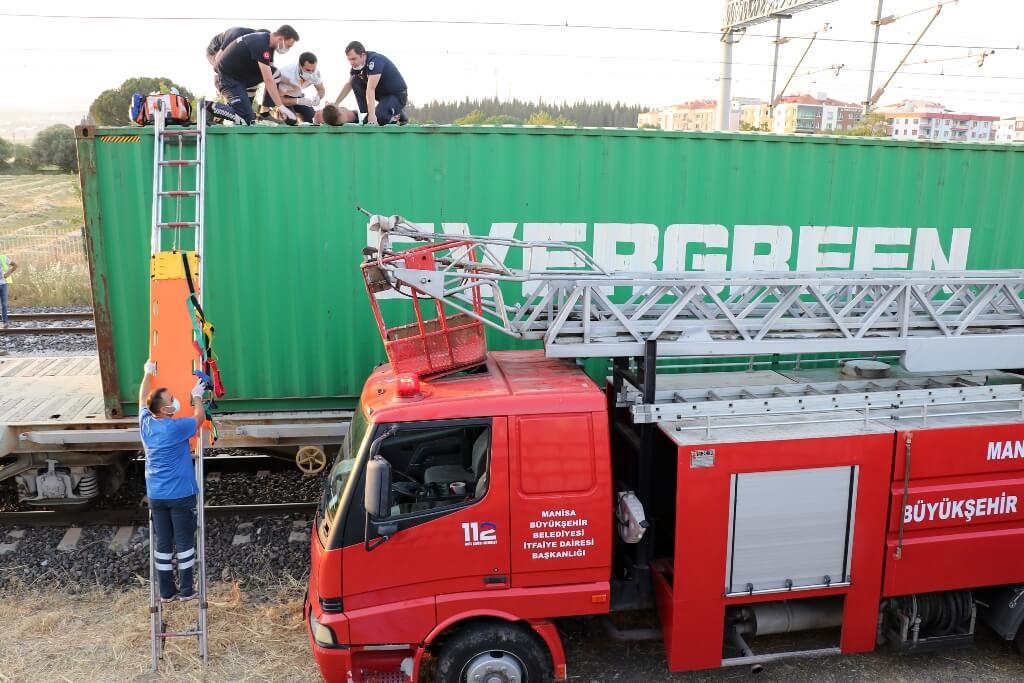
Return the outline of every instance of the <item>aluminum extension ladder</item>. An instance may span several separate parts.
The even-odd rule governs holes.
[[[181,248],[181,232],[185,229],[194,229],[194,250],[198,256],[199,272],[195,274],[202,285],[203,241],[206,111],[203,100],[199,100],[196,109],[196,126],[167,129],[163,109],[155,111],[154,132],[155,143],[153,188],[151,257],[161,251],[163,230],[173,230],[172,249],[176,251]],[[196,530],[194,585],[198,594],[196,600],[181,605],[197,603],[198,615],[193,627],[178,631],[168,630],[164,610],[170,603],[160,603],[155,562],[155,536],[151,512],[149,516],[149,553],[151,640],[151,667],[154,672],[158,670],[167,638],[197,638],[199,653],[204,670],[208,662],[208,616],[205,541],[205,483],[203,457],[204,443],[208,436],[206,428],[200,430],[194,451],[195,475],[198,490],[196,498]],[[189,188],[185,171],[189,168],[195,168],[194,180]],[[199,287],[198,298],[202,306],[203,288]],[[168,159],[168,150],[175,150],[174,159]],[[171,188],[167,184],[167,176],[171,176]]]

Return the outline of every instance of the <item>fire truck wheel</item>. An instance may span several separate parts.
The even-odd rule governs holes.
[[[473,683],[478,680],[498,683],[538,683],[547,679],[548,658],[537,638],[531,633],[516,625],[504,623],[488,623],[468,626],[450,637],[443,647],[437,659],[437,683]]]
[[[1015,642],[1016,648],[1018,652],[1021,656],[1024,656],[1024,625],[1019,627],[1015,637]]]

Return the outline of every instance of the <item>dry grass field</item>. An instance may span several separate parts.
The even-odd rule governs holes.
[[[19,265],[10,294],[10,307],[87,305],[91,303],[89,277],[82,230],[83,220],[78,177],[73,175],[0,175],[0,252],[13,257]]]
[[[216,584],[210,595],[210,664],[204,675],[194,639],[171,640],[158,674],[150,673],[149,593],[145,587],[117,594],[96,588],[70,594],[30,588],[0,596],[4,636],[0,640],[0,682],[149,683],[224,681],[255,683],[314,683],[322,680],[311,655],[302,616],[303,582],[289,581],[257,599],[240,592],[236,585]],[[169,627],[187,629],[197,613],[195,602],[172,605],[168,618]]]

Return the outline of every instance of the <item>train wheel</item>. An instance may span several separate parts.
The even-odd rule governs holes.
[[[327,458],[322,448],[318,446],[303,446],[297,452],[295,457],[296,465],[303,474],[307,476],[314,476],[319,474],[325,469],[327,462]]]

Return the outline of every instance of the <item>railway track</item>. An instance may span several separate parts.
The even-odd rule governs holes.
[[[8,316],[12,326],[5,329],[0,329],[0,334],[9,335],[51,335],[74,334],[95,334],[95,327],[90,324],[82,324],[93,320],[93,312],[73,312],[69,313],[12,313]]]
[[[5,335],[51,335],[84,334],[95,334],[95,328],[91,326],[72,326],[38,327],[34,326],[32,327],[12,327],[5,329],[0,329],[0,334]]]
[[[64,321],[81,320],[92,321],[95,315],[91,312],[49,313],[9,313],[9,319],[14,322]]]
[[[7,526],[54,527],[69,526],[121,526],[148,523],[148,508],[137,507],[133,508],[83,510],[79,509],[67,509],[0,512],[0,527]],[[310,513],[316,509],[317,502],[254,504],[236,505],[218,505],[206,506],[205,513],[210,518],[238,517],[248,519],[270,515],[294,513]]]

